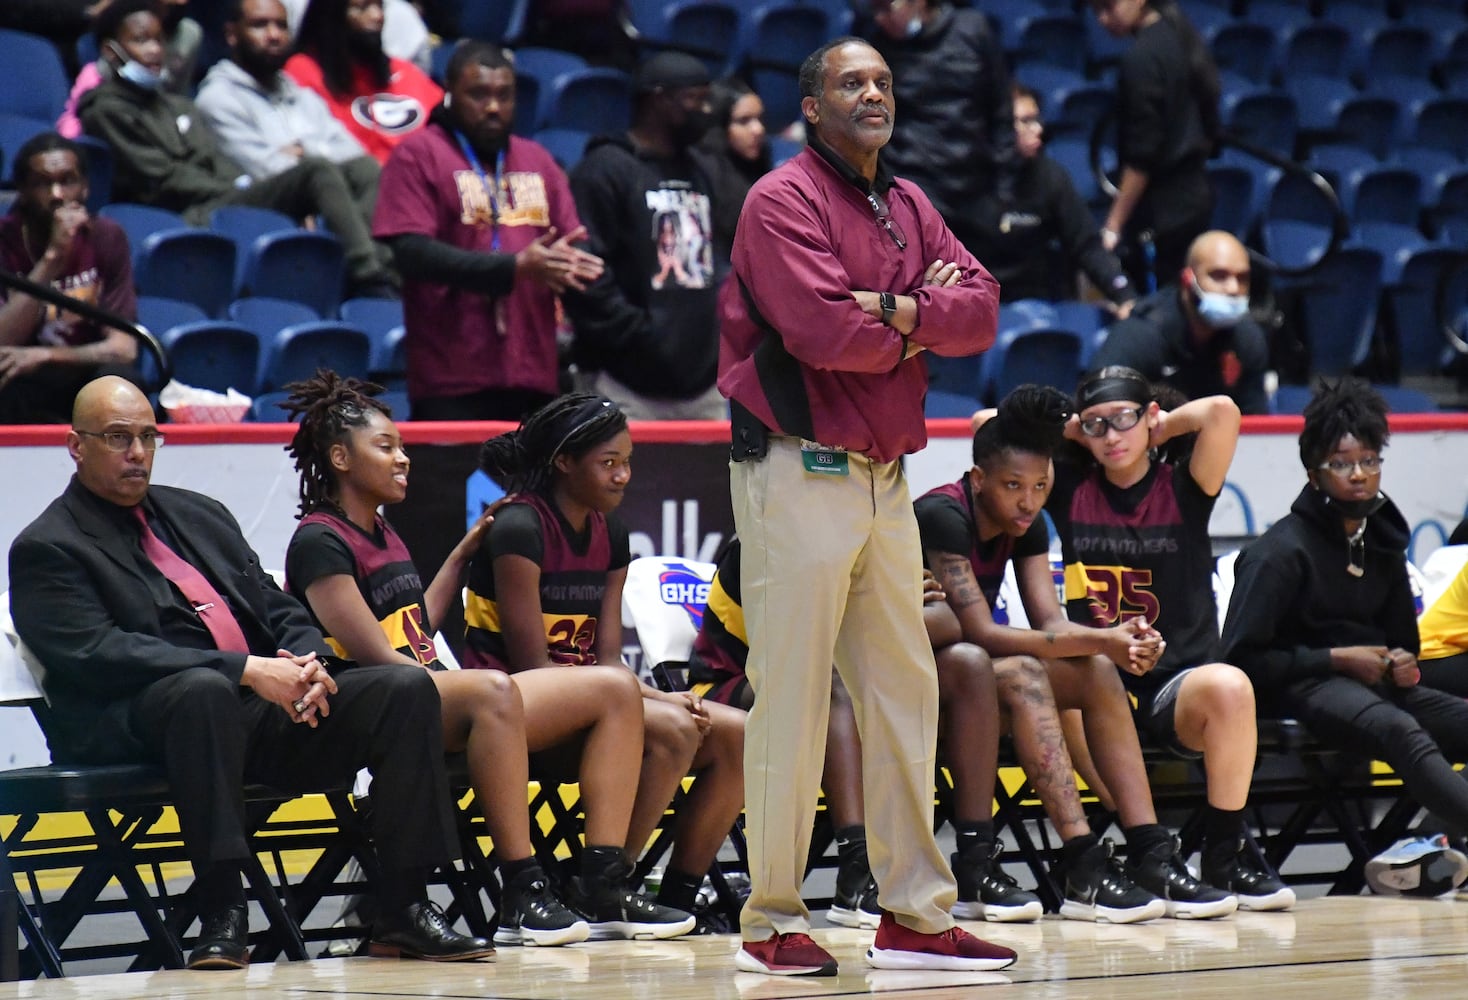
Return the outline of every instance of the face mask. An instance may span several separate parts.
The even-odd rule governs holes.
[[[154,72],[139,62],[130,58],[120,46],[114,46],[114,52],[125,60],[116,71],[119,77],[146,91],[156,91],[162,87],[167,77],[166,70]]]
[[[691,111],[686,114],[682,122],[674,128],[674,139],[681,148],[693,145],[703,138],[713,124],[713,117],[711,113],[700,111]]]
[[[1326,504],[1335,509],[1347,520],[1359,520],[1369,517],[1378,511],[1387,501],[1385,494],[1378,492],[1375,496],[1360,500],[1341,500],[1325,495]]]
[[[921,16],[915,16],[908,21],[904,29],[904,33],[905,37],[910,39],[918,36],[923,29],[923,22]]]
[[[1248,314],[1249,302],[1247,296],[1234,296],[1216,292],[1208,292],[1195,288],[1198,314],[1211,329],[1218,330],[1228,329],[1234,326]]]

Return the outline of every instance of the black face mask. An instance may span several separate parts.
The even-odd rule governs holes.
[[[1375,496],[1361,500],[1339,500],[1331,497],[1322,491],[1322,495],[1326,505],[1336,510],[1347,520],[1359,520],[1375,514],[1387,501],[1385,494],[1379,491]]]
[[[676,144],[681,148],[686,148],[699,142],[713,125],[713,113],[701,111],[688,111],[683,119],[672,131],[672,136]]]

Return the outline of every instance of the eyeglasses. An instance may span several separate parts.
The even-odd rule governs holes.
[[[1080,421],[1081,430],[1087,437],[1100,438],[1106,435],[1108,427],[1118,432],[1129,431],[1140,423],[1145,407],[1137,407],[1119,411],[1108,416],[1094,416]]]
[[[1318,466],[1319,470],[1327,471],[1339,477],[1345,477],[1358,470],[1367,475],[1379,474],[1384,460],[1383,456],[1367,456],[1355,461],[1349,461],[1342,459],[1332,459]]]
[[[1043,128],[1043,119],[1037,115],[1033,116],[1015,117],[1014,122],[1017,127],[1034,128]]]
[[[869,191],[866,196],[878,223],[886,230],[900,250],[906,250],[907,242],[905,235],[898,224],[892,218],[888,207],[883,199],[874,191]]]
[[[117,453],[129,452],[135,440],[140,442],[145,451],[154,452],[165,443],[165,435],[156,431],[145,431],[139,434],[123,431],[94,432],[73,428],[77,434],[101,439],[108,450]]]

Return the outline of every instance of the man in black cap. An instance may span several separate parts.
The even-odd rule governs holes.
[[[584,294],[568,294],[564,302],[575,329],[575,360],[589,389],[614,399],[632,419],[724,419],[725,403],[715,387],[718,349],[716,297],[711,236],[712,186],[710,165],[694,147],[711,123],[709,72],[702,62],[685,54],[668,52],[653,57],[637,70],[632,125],[626,133],[594,137],[570,178],[579,216],[587,227],[591,249],[607,263],[605,273]]]

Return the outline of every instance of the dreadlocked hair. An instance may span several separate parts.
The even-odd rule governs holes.
[[[1074,408],[1073,400],[1055,387],[1032,384],[1025,384],[1015,388],[1000,402],[995,416],[980,427],[973,437],[973,464],[987,471],[992,461],[1003,451],[1017,451],[1050,458],[1063,443],[1065,426]]]
[[[1364,380],[1348,376],[1340,379],[1333,384],[1323,379],[1318,382],[1311,399],[1303,411],[1304,425],[1299,438],[1299,452],[1302,463],[1307,470],[1316,468],[1333,452],[1341,439],[1348,434],[1354,437],[1365,447],[1378,452],[1384,448],[1390,436],[1387,414],[1390,409],[1383,397]]]
[[[287,448],[299,474],[300,518],[322,506],[336,507],[337,480],[330,461],[330,450],[334,445],[346,442],[353,430],[367,425],[373,412],[391,418],[391,407],[375,397],[384,391],[382,386],[348,376],[344,377],[329,369],[318,369],[313,377],[284,386],[290,397],[279,404],[299,426]]]
[[[578,459],[594,448],[627,429],[627,419],[615,403],[598,394],[574,393],[559,397],[526,417],[516,430],[486,440],[480,449],[479,468],[507,493],[525,492],[548,493],[553,482],[555,458],[562,453]]]

